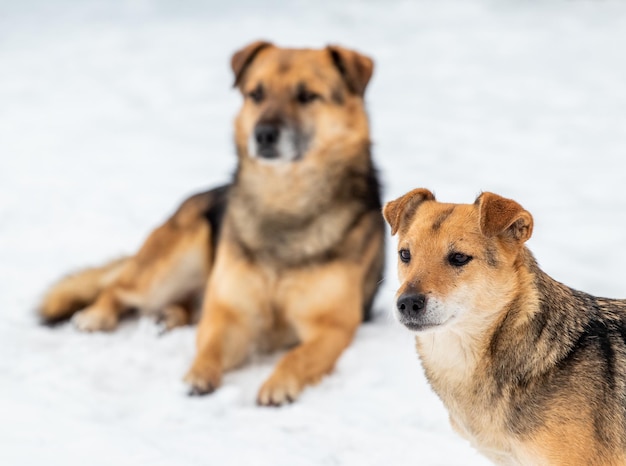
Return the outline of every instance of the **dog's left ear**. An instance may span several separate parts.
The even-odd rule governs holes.
[[[263,49],[274,45],[269,42],[259,40],[252,43],[241,49],[234,54],[231,59],[231,67],[235,77],[233,87],[237,87],[241,82],[243,76],[246,70],[253,61],[259,52]]]
[[[422,188],[418,188],[413,190],[397,199],[386,203],[383,208],[383,216],[391,228],[391,234],[395,235],[402,226],[411,220],[418,206],[423,202],[429,200],[435,200],[433,193],[426,189]]]
[[[500,236],[508,239],[512,239],[520,243],[526,242],[531,237],[533,228],[533,220],[532,215],[516,202],[493,193],[488,192],[484,192],[477,198],[476,202],[479,207],[480,229],[483,234],[488,237]]]
[[[373,60],[366,56],[352,50],[346,49],[342,47],[330,44],[327,48],[331,56],[333,62],[335,66],[339,71],[347,85],[350,91],[362,97],[369,82],[373,72],[374,65]]]

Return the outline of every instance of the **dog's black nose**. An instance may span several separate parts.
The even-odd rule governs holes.
[[[397,301],[397,308],[399,312],[403,315],[407,317],[416,317],[420,312],[424,310],[427,300],[425,295],[412,293],[408,293],[400,296]]]
[[[279,136],[279,127],[273,124],[262,123],[255,126],[255,137],[257,144],[262,147],[266,146],[265,147],[273,145],[277,143]]]

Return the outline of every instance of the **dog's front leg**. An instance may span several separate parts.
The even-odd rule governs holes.
[[[258,394],[257,400],[258,404],[268,406],[279,406],[285,403],[294,401],[306,385],[315,383],[332,370],[338,358],[351,341],[354,332],[343,328],[334,328],[323,324],[316,328],[311,330],[311,339],[303,342],[284,356],[270,377],[263,385]]]
[[[198,327],[197,340],[197,353],[193,363],[184,379],[190,388],[189,395],[203,395],[213,392],[220,385],[223,372],[237,366],[243,362],[248,354],[252,340],[252,326],[249,318],[226,304],[210,300],[204,307],[202,317]]]
[[[286,302],[288,320],[293,324],[301,342],[298,346],[291,350],[281,359],[273,373],[260,389],[257,399],[259,405],[276,406],[295,400],[306,385],[314,384],[331,371],[344,349],[350,344],[361,320],[362,306],[362,287],[360,282],[354,278],[360,275],[344,268],[327,267],[323,269],[297,275],[286,285],[290,288]]]

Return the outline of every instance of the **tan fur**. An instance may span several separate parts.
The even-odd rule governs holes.
[[[88,271],[52,290],[41,306],[41,317],[67,316],[88,304],[74,316],[75,325],[82,330],[112,330],[123,313],[132,308],[161,316],[166,328],[187,324],[197,301],[203,295],[202,314],[197,337],[197,355],[186,377],[192,394],[206,394],[220,385],[223,373],[243,363],[250,351],[292,347],[257,394],[260,405],[277,405],[294,400],[306,386],[316,382],[332,369],[343,350],[349,345],[360,322],[367,317],[384,267],[384,222],[380,213],[379,188],[370,153],[369,127],[362,97],[373,71],[373,61],[360,53],[337,46],[320,49],[284,49],[259,40],[234,53],[231,63],[236,85],[245,99],[234,125],[238,162],[237,171],[226,195],[219,189],[189,198],[169,220],[153,231],[137,254],[119,263],[114,277],[106,282],[104,275],[113,265],[96,273]],[[268,156],[257,132],[270,126],[281,131]],[[83,292],[80,280],[93,282],[85,299],[77,299]]]
[[[626,387],[626,301],[597,298],[569,288],[553,280],[540,270],[524,243],[531,237],[533,226],[533,217],[516,202],[491,193],[484,193],[471,205],[438,203],[429,191],[419,189],[387,204],[382,211],[393,231],[399,232],[399,251],[398,272],[401,284],[397,294],[397,316],[401,322],[416,333],[417,349],[429,382],[448,409],[452,426],[486,456],[498,464],[551,465],[616,465],[626,463],[626,403],[624,391]]]
[[[46,321],[58,320],[69,316],[80,310],[73,317],[76,326],[83,331],[105,331],[114,329],[125,312],[135,309],[143,313],[156,315],[168,329],[189,323],[202,293],[209,274],[212,258],[211,231],[207,222],[201,218],[210,200],[206,195],[192,197],[182,204],[173,216],[150,234],[138,252],[133,256],[113,262],[102,267],[87,269],[65,278],[51,288],[40,304],[39,314]]]
[[[259,392],[258,402],[263,405],[278,405],[295,399],[305,386],[316,382],[331,370],[341,353],[350,342],[378,283],[383,263],[382,243],[383,235],[381,214],[363,202],[372,193],[366,175],[372,171],[369,149],[369,133],[362,95],[371,74],[372,63],[367,57],[337,47],[319,50],[283,49],[258,41],[233,57],[236,84],[247,97],[262,85],[267,98],[259,103],[248,97],[235,121],[235,137],[239,158],[238,172],[226,215],[213,275],[207,287],[197,341],[198,353],[185,379],[196,394],[208,393],[220,385],[223,372],[239,365],[254,348],[270,349],[299,343],[283,357]],[[297,125],[301,133],[314,135],[301,161],[277,165],[260,162],[249,153],[249,140],[260,122],[277,120]],[[318,97],[315,103],[301,104],[294,97],[302,83]],[[333,60],[333,56],[347,63],[343,77]]]
[[[116,278],[128,259],[122,258],[98,267],[88,268],[62,278],[50,288],[43,298],[38,311],[41,318],[48,322],[53,322],[67,318],[80,309],[93,302],[102,289],[111,283]]]

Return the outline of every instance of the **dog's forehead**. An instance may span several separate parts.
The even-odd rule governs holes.
[[[406,236],[419,241],[424,241],[428,239],[437,240],[445,240],[458,236],[472,235],[479,232],[478,214],[477,206],[468,204],[462,204],[442,203],[435,201],[427,201],[420,205],[417,210],[406,233]]]
[[[252,79],[262,79],[276,81],[290,81],[291,79],[306,80],[318,79],[327,82],[334,77],[339,77],[335,69],[330,55],[326,49],[291,49],[274,47],[263,51],[253,63],[250,73]]]

